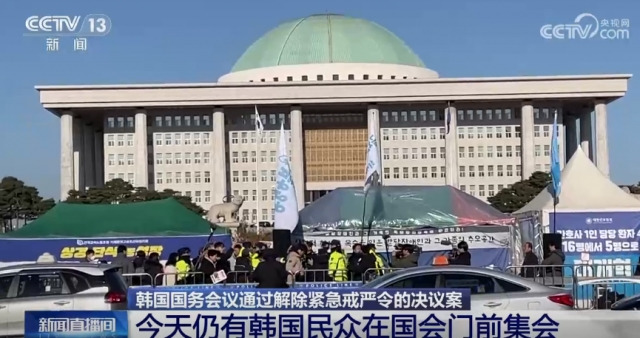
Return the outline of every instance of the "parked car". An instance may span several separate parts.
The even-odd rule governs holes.
[[[469,288],[471,292],[471,309],[479,309],[512,311],[531,310],[571,310],[575,304],[571,293],[559,288],[549,287],[515,275],[487,269],[461,266],[440,266],[436,267],[422,266],[413,268],[398,270],[375,279],[371,282],[364,284],[362,288],[420,288],[424,289],[435,288]]]
[[[611,310],[622,311],[640,311],[640,294],[628,298],[624,298],[618,301],[611,305]]]
[[[107,264],[75,263],[37,263],[11,266],[0,268],[0,336],[15,336],[22,335],[24,330],[24,319],[25,311],[42,310],[126,310],[127,305],[126,301],[127,287],[125,282],[118,272],[119,267]]]

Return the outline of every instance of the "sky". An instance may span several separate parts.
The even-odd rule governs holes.
[[[235,62],[252,42],[283,21],[315,14],[334,13],[367,19],[381,24],[404,40],[422,59],[427,67],[436,71],[443,77],[479,77],[536,75],[639,74],[640,67],[640,2],[631,0],[596,1],[592,0],[467,0],[437,1],[415,0],[380,1],[376,0],[271,1],[216,1],[204,0],[178,1],[89,1],[83,0],[51,1],[0,1],[0,177],[15,176],[38,188],[44,197],[58,197],[60,188],[60,150],[59,119],[40,106],[36,85],[202,82],[214,82],[229,71]],[[640,105],[640,89],[637,78],[631,78],[626,96],[608,106],[609,149],[612,180],[619,184],[633,184],[640,181],[640,159],[636,152],[640,147],[640,138],[636,133],[640,124],[640,117],[633,108]],[[90,14],[106,14],[113,25],[107,36],[88,38],[86,52],[73,51],[73,38],[61,38],[59,52],[46,51],[46,36],[24,36],[26,18],[35,15],[79,15],[83,17]],[[546,24],[570,24],[580,13],[590,13],[600,20],[629,20],[629,39],[543,39],[539,29]]]

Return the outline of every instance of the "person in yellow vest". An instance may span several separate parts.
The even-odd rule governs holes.
[[[329,272],[329,276],[336,282],[342,282],[348,280],[347,266],[347,259],[342,250],[340,241],[336,240],[332,240],[330,244],[331,249],[331,253],[329,256],[329,262],[328,266]]]
[[[194,270],[192,265],[190,249],[188,248],[182,248],[178,250],[179,259],[176,264],[177,275],[176,280],[176,284],[189,284],[191,279],[190,273]]]
[[[371,244],[369,244],[369,253],[374,256],[375,260],[375,270],[377,275],[380,276],[384,274],[384,270],[385,266],[384,262],[380,255],[376,252],[375,247],[375,245]]]
[[[255,270],[262,260],[262,253],[267,247],[264,243],[258,242],[258,244],[257,242],[253,251],[250,255],[251,263],[253,270]]]

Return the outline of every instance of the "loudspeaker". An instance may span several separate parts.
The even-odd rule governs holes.
[[[547,257],[549,253],[549,244],[552,243],[555,245],[556,249],[562,250],[562,234],[556,233],[547,233],[543,234],[543,253],[544,257],[543,258]]]
[[[276,253],[278,257],[286,257],[290,246],[291,246],[291,232],[287,229],[274,229],[272,233],[273,241],[273,248]]]

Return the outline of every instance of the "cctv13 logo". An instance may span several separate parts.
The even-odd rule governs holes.
[[[83,17],[81,16],[51,15],[40,16],[36,15],[28,17],[25,21],[25,26],[27,30],[26,35],[36,35],[59,36],[69,35],[70,36],[105,36],[111,31],[111,20],[107,15],[101,14],[90,14]]]

